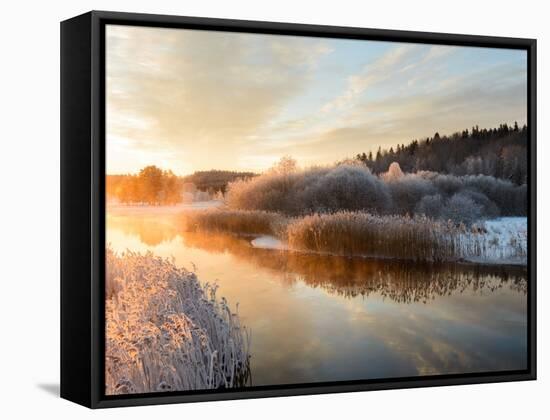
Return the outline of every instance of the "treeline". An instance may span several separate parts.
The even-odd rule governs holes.
[[[471,175],[459,176],[426,171],[404,174],[398,163],[393,163],[388,172],[376,175],[363,165],[346,163],[330,167],[315,167],[304,170],[270,171],[246,181],[238,181],[230,184],[226,196],[226,202],[230,208],[242,210],[260,210],[281,213],[288,216],[299,216],[347,211],[363,211],[380,215],[421,215],[440,220],[452,220],[469,224],[481,219],[502,216],[525,216],[527,209],[527,186],[485,175]]]
[[[124,203],[136,203],[152,205],[169,204],[175,204],[181,201],[182,197],[182,188],[183,184],[182,180],[170,171],[166,171],[154,166],[148,166],[140,170],[137,175],[130,174],[122,175],[106,175],[106,194],[108,200],[115,200]]]
[[[429,171],[460,176],[467,175],[486,175],[501,179],[506,179],[519,186],[527,182],[528,165],[527,160],[527,126],[519,127],[516,121],[513,126],[502,124],[497,128],[487,129],[481,129],[477,126],[447,136],[437,133],[432,137],[412,141],[407,145],[401,144],[386,150],[379,148],[375,155],[371,152],[358,154],[356,158],[367,166],[373,173],[378,174],[387,171],[391,163],[397,162],[403,171],[411,173],[422,171]]]
[[[220,170],[209,170],[207,171],[197,171],[190,175],[185,176],[182,178],[185,183],[193,183],[198,190],[213,193],[221,192],[225,193],[228,183],[233,182],[239,179],[248,179],[257,175],[251,172],[243,172]]]
[[[138,174],[106,175],[106,189],[107,199],[127,204],[170,205],[192,200],[205,201],[218,194],[226,191],[228,183],[241,179],[249,179],[256,174],[249,172],[238,172],[217,170],[199,171],[187,176],[179,177],[170,171],[163,170],[153,165],[142,168]]]

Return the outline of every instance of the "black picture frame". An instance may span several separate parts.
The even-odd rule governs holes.
[[[509,38],[311,25],[95,11],[61,22],[61,397],[91,408],[173,403],[376,390],[530,380],[536,379],[536,39]],[[310,384],[253,387],[233,390],[177,392],[115,396],[104,396],[104,293],[105,247],[105,24],[198,29],[218,31],[289,35],[485,47],[526,50],[528,63],[528,212],[528,366],[527,370],[468,374],[427,376],[404,378]]]

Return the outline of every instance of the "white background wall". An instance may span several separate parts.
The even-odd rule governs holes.
[[[235,0],[225,1],[203,0],[131,0],[56,2],[18,0],[3,3],[0,27],[0,101],[2,108],[0,123],[0,246],[2,251],[0,278],[0,417],[7,419],[33,416],[64,418],[198,418],[281,419],[300,418],[332,419],[345,417],[378,419],[383,418],[462,419],[477,418],[520,419],[532,415],[536,418],[548,417],[549,375],[549,314],[547,277],[550,271],[546,261],[549,257],[544,241],[550,232],[548,220],[550,172],[543,167],[550,157],[548,91],[550,27],[544,1],[482,1],[476,0],[446,1],[361,1]],[[539,304],[539,378],[537,382],[499,384],[301,397],[104,410],[94,412],[57,398],[59,360],[59,21],[92,9],[155,13],[397,29],[538,38],[538,66],[539,246],[538,300]]]

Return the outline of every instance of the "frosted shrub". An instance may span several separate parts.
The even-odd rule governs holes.
[[[277,211],[289,206],[289,202],[285,195],[289,187],[290,180],[285,176],[264,174],[251,180],[246,181],[240,180],[230,183],[226,195],[226,202],[229,207],[233,209],[246,210],[254,210]]]
[[[449,197],[458,192],[464,188],[463,177],[460,177],[452,175],[433,173],[433,175],[427,176],[427,174],[423,174],[423,177],[430,179],[434,186],[442,196]]]
[[[527,189],[526,185],[518,186],[509,181],[504,180],[484,175],[472,175],[463,177],[464,186],[468,189],[480,192],[487,196],[499,208],[500,212],[503,216],[523,216],[527,214]]]
[[[316,212],[327,212],[341,210],[369,210],[375,212],[384,211],[391,207],[391,199],[388,188],[377,176],[373,175],[367,167],[354,165],[343,164],[328,168],[310,168],[306,170],[287,173],[282,173],[278,171],[269,171],[257,177],[244,181],[239,181],[229,184],[226,200],[228,206],[233,209],[274,211],[290,215],[300,215]]]
[[[455,195],[456,196],[461,196],[466,197],[473,201],[475,205],[480,207],[480,214],[479,218],[494,218],[500,216],[500,211],[496,204],[491,200],[484,194],[478,191],[468,190],[470,189],[466,189]],[[478,219],[474,219],[473,221],[480,220]]]
[[[465,176],[445,175],[432,172],[403,173],[398,164],[394,162],[390,166],[389,171],[379,177],[371,173],[366,166],[352,165],[346,162],[330,167],[314,167],[303,170],[292,169],[287,171],[271,170],[259,176],[229,184],[226,201],[229,208],[237,210],[260,210],[279,213],[289,216],[300,216],[317,213],[332,213],[340,211],[366,211],[370,213],[382,215],[390,214],[401,215],[425,215],[434,218],[451,218],[458,223],[473,220],[470,216],[479,213],[481,218],[489,218],[499,216],[526,216],[527,190],[526,185],[518,186],[509,181],[483,175],[469,175]],[[445,215],[435,210],[434,197],[441,197],[442,207],[473,201],[474,205],[467,218],[461,217],[459,212],[449,212]],[[429,202],[434,211],[430,212]]]
[[[146,393],[160,391],[226,388],[241,386],[248,380],[249,368],[249,338],[236,313],[232,312],[224,298],[217,299],[215,286],[200,283],[194,274],[176,266],[171,261],[154,256],[150,253],[143,255],[131,252],[119,256],[108,249],[106,260],[107,267],[106,280],[106,394]]]
[[[386,181],[395,181],[403,177],[405,175],[404,174],[398,162],[392,162],[389,167],[387,172],[383,174],[382,173],[382,178]]]
[[[447,202],[441,214],[444,219],[459,221],[469,225],[481,218],[482,214],[482,207],[476,203],[469,197],[461,193],[459,193],[452,196]]]
[[[435,194],[437,191],[432,182],[414,174],[409,174],[388,181],[388,185],[394,205],[393,210],[393,214],[413,214],[415,208],[422,198],[426,196]]]
[[[333,212],[343,210],[354,211],[361,210],[373,212],[385,212],[390,209],[391,205],[390,193],[386,185],[377,177],[364,167],[348,165],[339,165],[316,176],[304,176],[296,185],[293,202],[302,207],[293,212],[297,214],[305,214],[315,212]]]
[[[414,213],[418,215],[424,215],[431,218],[438,219],[449,220],[470,225],[483,219],[497,217],[499,214],[499,210],[496,205],[483,194],[475,191],[464,190],[451,196],[449,199],[444,199],[441,194],[427,195],[422,198],[414,208]]]
[[[444,200],[440,194],[435,194],[433,195],[428,195],[423,197],[416,206],[414,212],[415,214],[422,215],[436,219],[440,218],[442,214],[444,206]]]

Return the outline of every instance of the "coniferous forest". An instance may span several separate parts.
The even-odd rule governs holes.
[[[408,173],[422,171],[430,171],[460,176],[481,174],[509,180],[518,185],[527,183],[527,143],[528,133],[527,126],[519,127],[516,122],[512,127],[505,123],[496,128],[483,128],[475,127],[448,135],[441,135],[437,132],[431,137],[416,139],[407,144],[402,144],[386,150],[379,148],[377,152],[360,153],[355,157],[367,165],[373,173],[379,174],[387,171],[391,163],[397,162],[403,171]]]

